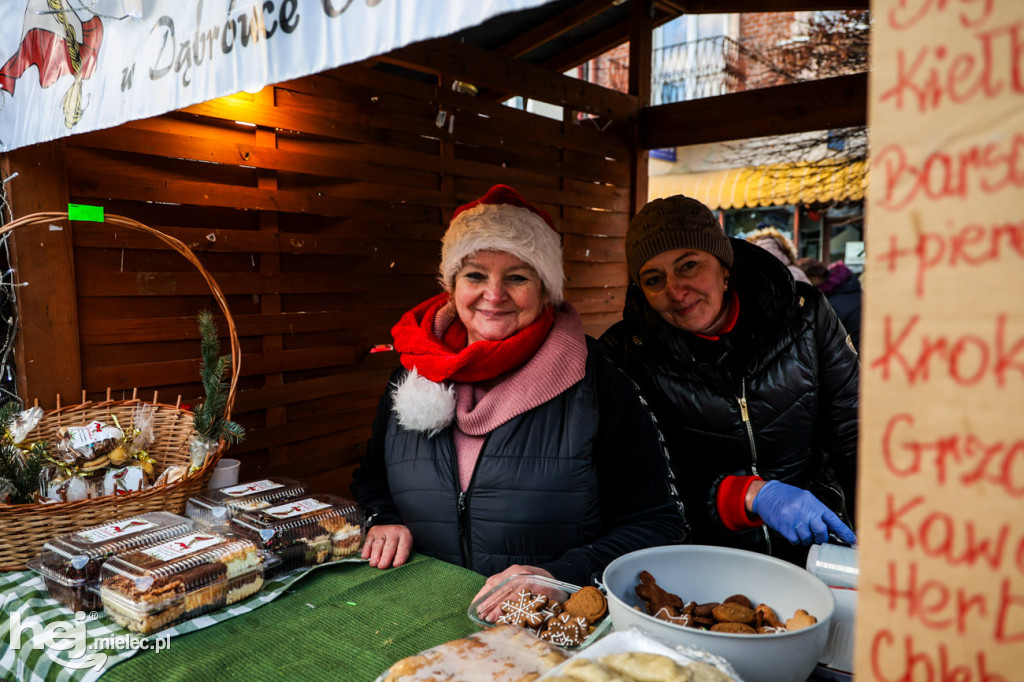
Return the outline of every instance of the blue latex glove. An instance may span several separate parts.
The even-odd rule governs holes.
[[[781,534],[793,544],[809,545],[813,543],[823,544],[828,542],[830,528],[842,540],[851,544],[856,543],[856,537],[853,531],[840,520],[838,516],[821,502],[809,491],[777,481],[768,481],[758,492],[752,504],[752,511],[759,516],[767,525]]]

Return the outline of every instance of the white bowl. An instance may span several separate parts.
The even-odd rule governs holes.
[[[836,600],[827,585],[803,568],[772,557],[742,550],[704,545],[676,545],[644,549],[619,557],[606,567],[603,578],[614,628],[619,631],[634,626],[669,644],[681,644],[700,648],[727,659],[746,682],[805,682],[812,673],[825,647]],[[705,631],[672,624],[647,614],[643,602],[635,593],[639,573],[646,570],[653,575],[659,586],[684,600],[700,603],[720,601],[733,594],[745,594],[755,604],[764,603],[773,608],[782,622],[790,618],[797,609],[803,609],[817,618],[818,623],[803,629],[785,633],[749,635]]]

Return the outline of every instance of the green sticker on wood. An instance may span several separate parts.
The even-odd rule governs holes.
[[[68,219],[80,221],[104,222],[104,210],[102,206],[97,206],[77,204],[72,204],[68,203]]]

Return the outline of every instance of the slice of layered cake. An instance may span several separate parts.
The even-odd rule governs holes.
[[[101,572],[100,593],[104,608],[114,621],[133,631],[148,634],[236,601],[259,590],[263,582],[262,557],[254,543],[246,539],[226,537],[218,534],[191,532],[157,545],[114,556],[105,563]]]
[[[194,524],[188,519],[166,511],[155,511],[117,520],[55,537],[45,542],[38,557],[27,562],[28,567],[41,575],[51,597],[59,601],[73,611],[90,611],[100,607],[100,598],[92,591],[100,577],[100,570],[106,560],[113,555],[141,547],[154,545],[192,530]]]
[[[282,572],[306,566],[311,566],[358,553],[363,539],[362,529],[363,515],[357,504],[351,500],[328,494],[317,494],[276,506],[256,511],[238,513],[230,521],[230,531],[254,541],[260,548],[273,552],[282,560],[276,571]]]

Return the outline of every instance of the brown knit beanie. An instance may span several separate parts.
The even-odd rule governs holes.
[[[657,199],[645,205],[630,223],[625,240],[626,257],[629,274],[633,282],[639,284],[639,270],[648,260],[665,251],[690,248],[705,251],[717,257],[729,269],[733,263],[733,250],[730,242],[712,211],[700,201],[680,195],[676,195],[662,199]]]

